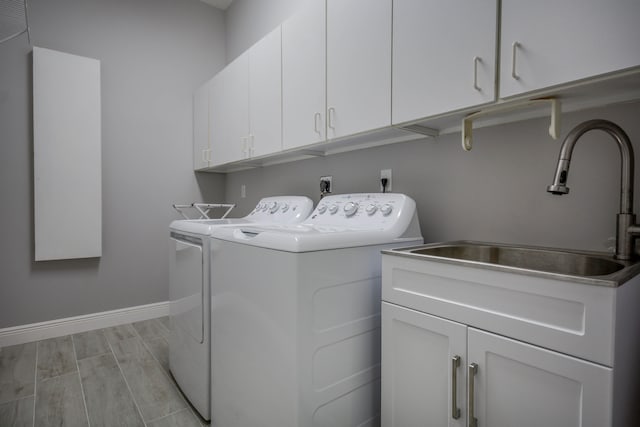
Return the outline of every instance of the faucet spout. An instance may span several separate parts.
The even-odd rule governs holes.
[[[614,139],[619,148],[621,156],[621,164],[620,207],[617,223],[616,259],[627,260],[632,258],[634,252],[633,243],[633,236],[638,234],[635,225],[635,217],[633,210],[634,162],[634,156],[633,147],[626,133],[616,124],[606,120],[597,119],[583,122],[571,130],[563,142],[560,152],[557,166],[552,185],[547,187],[547,191],[553,194],[561,195],[569,192],[567,185],[568,173],[573,150],[580,137],[590,130],[598,129],[606,132]]]

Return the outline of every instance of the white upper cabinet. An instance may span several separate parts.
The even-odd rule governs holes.
[[[391,119],[391,44],[392,0],[327,0],[327,138],[331,139],[389,126]]]
[[[210,95],[210,124],[211,158],[208,166],[214,166],[277,152],[282,149],[281,86],[281,33],[278,27],[237,58],[212,79]]]
[[[281,31],[280,26],[254,45],[249,51],[249,124],[248,157],[260,156],[282,151],[282,78],[281,55]]]
[[[194,170],[199,170],[209,167],[209,160],[211,153],[209,145],[209,139],[210,135],[209,128],[209,95],[211,80],[200,87],[194,92],[193,101],[193,152]]]
[[[283,150],[324,141],[326,137],[326,15],[326,0],[307,0],[297,13],[282,24],[282,88],[283,106],[282,110],[283,120]]]
[[[215,76],[212,81],[210,93],[210,107],[209,112],[210,116],[211,166],[219,165],[243,159],[248,149],[249,129],[249,102],[248,65],[249,53],[245,52],[237,58]]]
[[[393,0],[393,113],[392,122],[395,124],[495,101],[497,6],[496,0],[479,0],[475,1],[457,0]]]
[[[539,89],[633,67],[640,64],[640,26],[637,21],[640,16],[640,2],[636,0],[502,0],[502,16],[500,82],[500,97],[506,97]]]

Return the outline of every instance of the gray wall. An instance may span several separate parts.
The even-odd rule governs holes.
[[[476,130],[474,134],[474,148],[468,154],[461,149],[458,134],[393,145],[229,174],[226,183],[227,201],[238,203],[237,214],[247,213],[261,196],[288,194],[308,195],[317,202],[319,198],[319,176],[333,175],[335,193],[378,191],[380,169],[393,168],[393,191],[406,193],[417,201],[423,234],[428,242],[461,239],[471,239],[599,250],[604,250],[612,244],[606,240],[615,234],[615,215],[618,210],[620,161],[617,146],[602,132],[587,133],[576,149],[569,178],[570,194],[562,197],[549,195],[544,189],[551,183],[560,145],[547,136],[548,119],[539,119]],[[268,13],[263,0],[235,0],[227,14],[227,54],[230,60],[246,49],[292,12],[290,0],[270,0]],[[640,103],[635,103],[563,115],[562,137],[577,123],[592,118],[605,118],[615,121],[627,131],[633,142],[640,141]],[[244,183],[247,187],[247,198],[240,199],[240,187]]]
[[[103,236],[103,256],[99,259],[33,262],[33,198],[31,56],[26,35],[0,45],[0,198],[3,204],[0,215],[3,230],[0,251],[0,328],[168,300],[168,224],[175,216],[171,203],[204,200],[218,201],[224,196],[224,176],[208,175],[205,179],[192,173],[192,92],[225,64],[224,17],[221,12],[197,0],[30,0],[30,17],[34,45],[99,59],[102,74]]]

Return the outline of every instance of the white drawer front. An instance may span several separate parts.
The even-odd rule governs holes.
[[[559,351],[609,366],[613,366],[613,339],[615,304],[615,288],[594,286],[510,273],[415,259],[399,256],[383,255],[383,283],[382,299],[387,301],[514,338],[529,343]]]

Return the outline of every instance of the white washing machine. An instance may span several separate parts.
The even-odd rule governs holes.
[[[213,230],[212,235],[212,425],[216,427],[317,427],[380,426],[380,357],[381,249],[423,243],[414,200],[402,194],[378,193],[327,196],[321,200],[309,218],[300,225],[238,226]]]
[[[313,209],[313,203],[311,199],[302,196],[264,197],[248,216],[234,219],[176,220],[170,224],[171,255],[170,260],[170,306],[171,334],[169,340],[169,360],[171,372],[181,389],[203,418],[210,419],[211,414],[210,353],[211,349],[210,332],[210,265],[209,236],[214,229],[238,224],[277,224],[298,223],[306,219]]]

